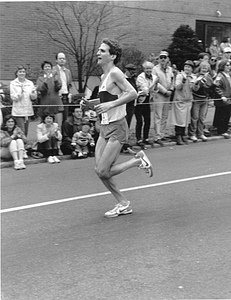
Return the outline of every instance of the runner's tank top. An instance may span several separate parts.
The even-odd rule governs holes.
[[[101,114],[102,119],[101,120],[101,124],[108,124],[115,121],[120,120],[126,116],[126,104],[123,104],[123,105],[113,108],[106,112]],[[108,74],[101,84],[99,88],[99,94],[100,102],[102,103],[112,101],[118,99],[123,93],[117,94],[119,95],[109,93],[107,90],[107,82],[110,75],[110,74],[114,68],[108,73]]]

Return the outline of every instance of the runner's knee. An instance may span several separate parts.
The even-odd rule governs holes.
[[[96,174],[97,174],[100,179],[105,179],[103,180],[108,179],[111,177],[108,171],[108,170],[101,168],[100,168],[96,166],[95,169]]]

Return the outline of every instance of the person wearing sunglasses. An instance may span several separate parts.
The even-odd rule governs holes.
[[[218,68],[218,73],[216,78],[214,82],[215,86],[215,91],[218,99],[214,101],[215,107],[215,113],[214,117],[213,126],[217,128],[217,134],[222,136],[227,139],[231,138],[231,135],[227,133],[229,125],[228,126],[231,115],[231,78],[230,76],[231,64],[229,60],[224,60],[219,63]]]
[[[153,69],[153,74],[158,77],[160,86],[159,91],[156,95],[154,101],[154,142],[164,146],[164,141],[166,140],[165,135],[166,128],[169,110],[170,98],[174,88],[173,80],[174,76],[172,69],[169,65],[169,56],[168,52],[164,50],[160,52],[159,57],[159,63]]]

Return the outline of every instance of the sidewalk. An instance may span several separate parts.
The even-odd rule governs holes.
[[[129,143],[133,148],[136,152],[136,150],[140,150],[140,146],[136,146],[135,132],[135,128],[136,122],[135,117],[133,117],[130,130],[129,139]],[[39,121],[32,121],[29,125],[28,139],[29,143],[27,144],[32,145],[35,140],[36,142],[36,128],[39,123]],[[169,120],[168,120],[166,132],[166,136],[169,136],[171,141],[169,142],[165,142],[164,145],[167,146],[175,146],[176,142],[174,140],[175,131],[174,133],[174,126],[169,125]],[[214,112],[215,108],[213,107],[209,107],[205,123],[206,127],[206,128],[210,128],[212,124],[213,120]],[[31,164],[35,164],[43,162],[47,162],[45,158],[37,159],[30,157],[29,158],[24,160],[25,164],[27,165]],[[13,165],[13,161],[11,160],[9,161],[1,161],[0,165],[1,169],[14,166]],[[215,135],[217,134],[211,131],[211,135],[212,136],[208,137],[208,142],[212,140],[224,139],[223,137]],[[150,136],[150,140],[153,140],[153,114],[151,111],[151,119]],[[66,155],[62,156],[59,156],[59,159],[62,160],[71,159],[71,155]],[[154,147],[150,145],[147,146],[147,148],[156,148],[161,147],[160,145],[156,144],[155,143]],[[193,142],[189,140],[189,143],[193,143]],[[198,142],[203,142],[200,140],[198,140]]]

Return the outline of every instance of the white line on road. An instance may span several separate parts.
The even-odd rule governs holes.
[[[110,192],[100,192],[102,193],[98,193],[85,195],[74,197],[64,199],[56,200],[45,202],[28,205],[16,207],[5,209],[0,210],[0,214],[6,213],[34,208],[39,207],[51,205],[67,202],[83,199],[102,196],[105,195],[110,194]],[[209,178],[214,177],[220,176],[231,175],[231,171],[219,173],[212,174],[199,176],[181,179],[151,184],[133,187],[129,188],[121,189],[122,193],[127,191],[143,189],[157,187],[157,186],[161,186],[173,184],[190,181]]]

